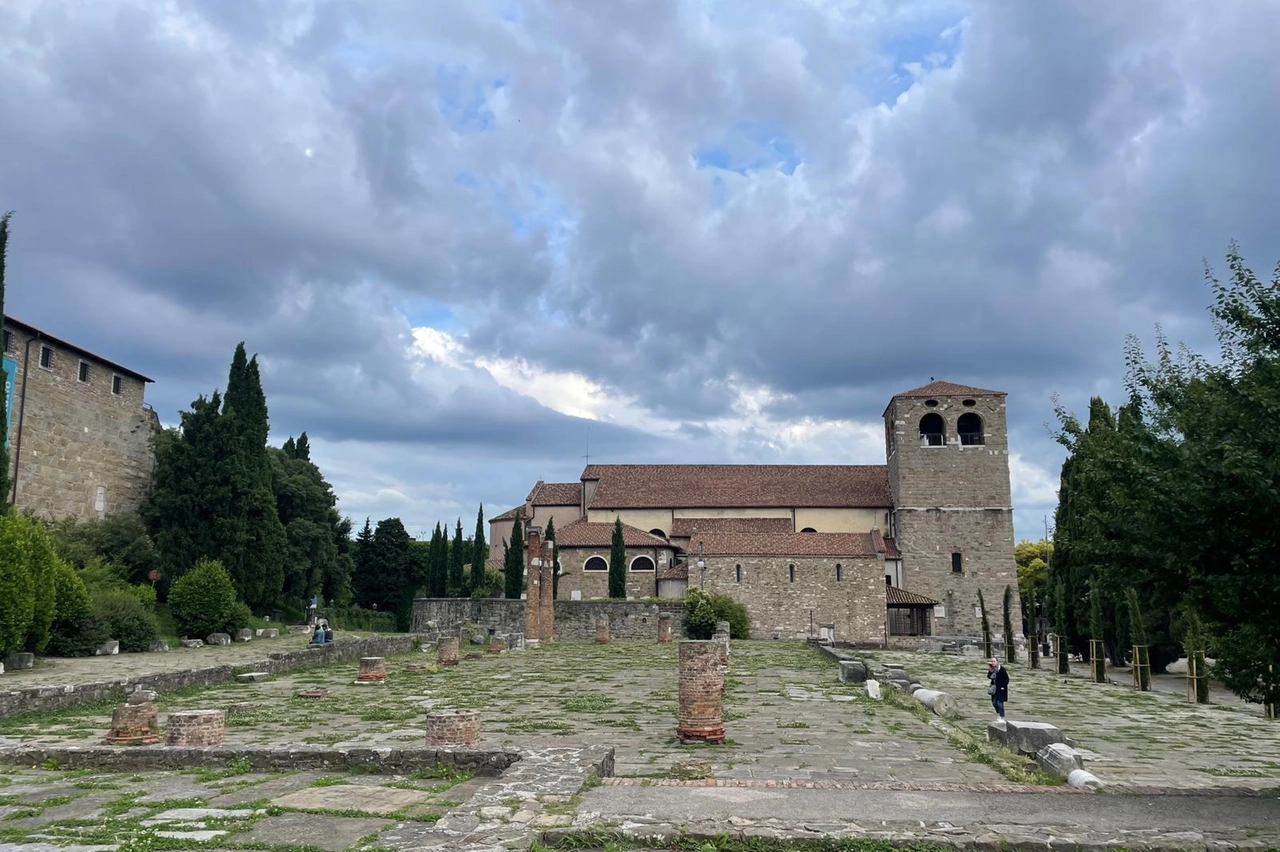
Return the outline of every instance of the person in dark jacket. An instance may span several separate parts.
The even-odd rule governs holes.
[[[993,657],[988,662],[988,670],[987,677],[989,681],[988,690],[996,716],[996,724],[1005,724],[1005,704],[1008,699],[1009,674],[997,659]]]

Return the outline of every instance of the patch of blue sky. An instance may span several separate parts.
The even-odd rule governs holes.
[[[962,46],[963,30],[959,22],[931,21],[928,28],[886,38],[881,45],[888,72],[873,83],[871,95],[880,104],[891,105],[917,81],[913,70],[926,71],[950,67],[954,62]]]
[[[444,303],[425,297],[411,297],[400,302],[397,308],[406,319],[412,327],[428,327],[447,332],[452,332],[456,314]]]
[[[791,176],[802,159],[794,138],[779,124],[772,122],[740,122],[728,131],[720,142],[697,148],[693,154],[696,165],[700,168],[709,168],[735,172],[742,175],[762,169],[776,169]]]
[[[501,20],[511,23],[519,24],[525,22],[526,16],[524,4],[518,0],[490,0],[489,7]]]
[[[494,82],[487,84],[479,82],[467,67],[441,65],[436,67],[437,108],[455,133],[464,134],[484,132],[492,128],[496,118],[488,106],[488,93],[507,84],[504,78],[497,78]]]

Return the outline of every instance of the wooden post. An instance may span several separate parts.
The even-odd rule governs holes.
[[[1265,717],[1269,720],[1275,720],[1280,717],[1280,706],[1273,702],[1268,702],[1264,704]],[[1269,673],[1274,675],[1274,666],[1269,664]]]
[[[1090,658],[1089,662],[1092,681],[1096,683],[1102,683],[1106,682],[1105,671],[1105,661],[1100,667],[1099,662],[1104,660],[1105,656],[1104,644],[1102,640],[1096,639],[1090,639]]]
[[[1151,691],[1149,654],[1149,646],[1143,645],[1133,645],[1133,678],[1135,688],[1141,691]]]

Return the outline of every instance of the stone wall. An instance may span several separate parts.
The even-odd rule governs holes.
[[[883,562],[875,559],[803,558],[742,556],[706,557],[705,586],[709,591],[725,594],[746,606],[752,621],[752,635],[756,638],[816,638],[819,624],[834,624],[837,640],[860,643],[881,644],[885,640],[886,606]],[[698,585],[703,579],[696,567],[690,571],[689,585]]]
[[[55,519],[70,515],[85,519],[136,510],[148,494],[155,464],[153,441],[160,424],[154,412],[144,406],[144,381],[114,369],[109,365],[44,338],[36,340],[23,328],[11,325],[12,351],[6,355],[17,362],[10,430],[10,474],[16,484],[16,507],[44,518]],[[40,367],[40,347],[48,346],[54,354],[51,368]],[[81,361],[88,363],[88,382],[78,380]],[[112,393],[113,377],[119,375],[121,394]]]
[[[612,639],[640,639],[657,641],[658,614],[669,611],[673,617],[673,632],[678,636],[684,635],[684,601],[571,601],[557,600],[555,604],[555,637],[561,640],[592,640],[595,635],[595,622],[602,615],[608,615]],[[525,600],[480,600],[419,598],[414,601],[413,630],[419,633],[428,633],[428,622],[436,622],[438,632],[451,632],[465,624],[478,624],[497,633],[524,632],[526,623]]]
[[[0,692],[0,718],[28,712],[56,710],[104,700],[122,701],[135,688],[151,689],[161,693],[186,687],[207,686],[232,680],[237,673],[259,671],[278,673],[299,668],[356,660],[366,656],[381,656],[409,652],[425,638],[416,634],[352,639],[343,639],[321,647],[270,653],[264,659],[248,660],[231,665],[223,665],[139,675],[125,679],[91,683],[33,687],[16,691]]]
[[[562,547],[558,553],[562,572],[559,580],[557,600],[571,601],[576,591],[582,601],[608,597],[608,571],[585,571],[584,566],[591,557],[600,557],[608,565],[610,548],[576,548]],[[632,571],[629,566],[626,575],[626,593],[628,597],[637,599],[657,597],[657,587],[656,570],[642,571]],[[629,547],[625,549],[628,567],[637,557],[646,556],[656,568],[662,549],[650,547]]]

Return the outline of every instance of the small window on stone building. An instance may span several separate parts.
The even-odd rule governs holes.
[[[740,564],[735,565],[736,582],[741,584],[742,580],[742,569]]]
[[[11,331],[5,330],[3,333],[3,351],[6,355],[13,351],[13,337]]]
[[[82,383],[88,383],[90,376],[90,367],[89,363],[82,360],[79,362],[78,373],[78,381]]]
[[[951,557],[952,573],[959,574],[963,573],[962,553],[957,552],[952,552]]]
[[[113,375],[112,380],[112,394],[117,396],[122,395],[122,378],[118,375]]]
[[[816,533],[816,529],[811,527],[806,527],[800,530],[801,533]]]
[[[583,570],[589,572],[599,571],[604,572],[608,572],[608,564],[606,560],[599,556],[593,556],[588,559],[583,566]]]
[[[40,350],[39,363],[40,367],[47,369],[52,369],[54,362],[54,353],[51,347],[42,345]]]
[[[842,568],[841,564],[837,563],[835,567],[835,578],[837,582],[842,582]]]
[[[794,564],[789,564],[789,582],[794,583],[795,579],[795,568]]]

